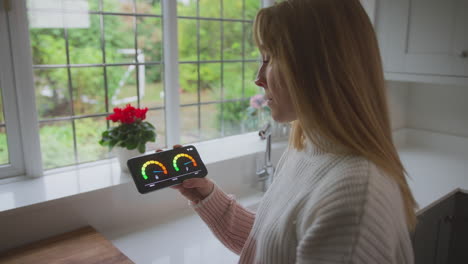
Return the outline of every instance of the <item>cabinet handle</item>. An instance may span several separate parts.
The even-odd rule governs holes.
[[[462,59],[463,58],[468,58],[468,51],[464,50],[466,51],[462,51],[460,55]]]
[[[451,215],[447,215],[446,217],[445,215],[444,222],[447,223],[452,223],[454,219],[455,218]]]

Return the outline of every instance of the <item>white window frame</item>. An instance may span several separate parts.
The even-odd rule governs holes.
[[[0,79],[3,90],[5,121],[8,126],[7,134],[10,159],[10,165],[0,166],[0,178],[22,175],[32,177],[38,177],[43,175],[43,171],[40,147],[39,125],[36,108],[32,57],[30,45],[29,30],[26,4],[26,0],[0,0],[0,58],[10,58],[2,60],[0,67]],[[164,61],[163,59],[165,96],[166,143],[168,147],[180,143],[180,102],[178,89],[179,85],[178,34],[172,34],[177,31],[177,0],[162,0],[163,37]],[[275,0],[262,0],[262,7],[273,5]],[[10,6],[9,10],[5,10],[5,3]]]
[[[40,152],[38,121],[37,122],[33,82],[31,52],[29,46],[29,38],[27,24],[25,9],[25,2],[21,1],[13,1],[3,0],[0,10],[0,58],[4,58],[1,63],[0,68],[0,80],[2,84],[5,121],[7,128],[7,133],[8,149],[10,160],[10,164],[0,167],[0,178],[22,175],[37,177],[42,175],[42,164]]]
[[[9,160],[9,164],[3,165],[0,166],[0,177],[6,177],[17,174],[24,173],[23,154],[20,148],[13,147],[21,145],[21,139],[18,137],[19,133],[19,126],[16,101],[16,92],[13,85],[13,79],[11,58],[7,24],[6,10],[2,8],[0,10],[0,37],[0,58],[2,58],[0,65],[0,86],[1,88],[4,112],[4,119],[7,126],[6,130],[8,150]]]

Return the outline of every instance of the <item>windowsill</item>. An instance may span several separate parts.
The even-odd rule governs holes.
[[[1,212],[75,195],[110,187],[133,182],[130,175],[121,171],[116,158],[47,171],[43,177],[35,178],[31,178],[24,176],[19,176],[15,178],[0,180],[0,211]],[[193,144],[198,150],[206,165],[207,165],[265,151],[265,147],[266,141],[260,139],[257,132],[253,132],[245,134],[228,137],[196,143]],[[272,145],[272,149],[283,148],[288,144],[286,140],[276,141]]]

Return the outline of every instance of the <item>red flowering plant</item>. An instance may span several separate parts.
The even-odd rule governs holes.
[[[129,150],[138,149],[139,153],[144,153],[146,148],[145,145],[148,142],[155,142],[156,138],[155,127],[147,121],[145,121],[148,108],[136,108],[127,103],[126,108],[113,108],[114,113],[109,115],[106,119],[120,124],[116,126],[108,129],[102,133],[102,139],[98,142],[103,146],[109,146],[110,150],[116,146],[128,149]]]

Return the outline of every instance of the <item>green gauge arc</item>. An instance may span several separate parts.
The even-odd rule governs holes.
[[[149,165],[153,164],[157,165],[161,167],[163,171],[163,173],[167,175],[168,173],[166,167],[160,162],[153,160],[151,160],[144,163],[141,168],[141,173],[142,177],[146,180],[148,179],[148,175],[146,173],[146,169]]]
[[[177,164],[177,160],[182,157],[186,157],[186,158],[190,159],[193,164],[193,166],[197,166],[197,164],[195,160],[192,156],[189,155],[184,153],[179,153],[181,154],[178,154],[174,157],[173,162],[173,166],[176,171],[178,171],[180,170]]]

